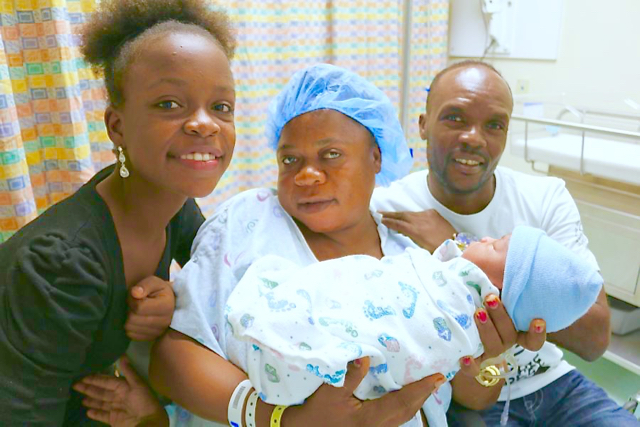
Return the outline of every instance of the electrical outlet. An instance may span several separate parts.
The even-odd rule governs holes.
[[[516,93],[520,94],[524,94],[529,93],[529,80],[527,79],[517,79]]]

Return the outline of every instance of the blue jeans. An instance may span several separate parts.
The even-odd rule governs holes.
[[[586,427],[617,427],[640,426],[640,422],[629,412],[623,409],[606,395],[602,389],[582,375],[577,370],[573,370],[541,389],[522,398],[511,400],[507,426],[512,427],[556,426],[561,427],[571,427],[575,426]],[[461,426],[480,426],[485,425],[489,427],[500,426],[500,418],[506,402],[499,402],[487,410],[475,412],[467,410],[458,405],[452,404],[447,414],[450,427]]]

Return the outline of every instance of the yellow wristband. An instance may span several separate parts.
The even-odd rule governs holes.
[[[274,409],[271,416],[270,423],[270,427],[280,427],[281,425],[281,419],[285,410],[289,406],[277,405]]]

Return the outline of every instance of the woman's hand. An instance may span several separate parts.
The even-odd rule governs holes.
[[[503,304],[497,296],[489,295],[485,300],[486,309],[480,308],[476,310],[475,319],[484,348],[484,353],[474,361],[463,358],[461,365],[463,371],[474,376],[479,373],[479,364],[486,359],[498,356],[517,344],[530,351],[536,351],[540,349],[546,340],[546,325],[543,319],[534,319],[531,323],[527,332],[517,331]]]
[[[156,390],[168,397],[185,409],[202,418],[220,423],[227,423],[227,410],[231,396],[239,383],[247,377],[240,369],[214,352],[179,332],[171,330],[154,344],[150,367],[150,377]],[[339,388],[324,384],[310,396],[303,405],[292,406],[284,412],[282,422],[287,427],[363,426],[370,427],[398,426],[411,419],[420,409],[424,402],[446,378],[440,374],[425,378],[375,400],[361,401],[353,396],[354,391],[369,371],[369,358],[363,358],[359,364],[349,364],[344,386]],[[268,426],[274,407],[259,400],[256,409],[256,426]]]
[[[460,359],[461,370],[453,379],[451,383],[453,388],[453,400],[472,410],[482,410],[494,404],[499,396],[504,380],[499,381],[495,386],[485,387],[477,382],[474,377],[480,373],[480,366],[483,361],[500,355],[517,343],[526,349],[533,351],[540,350],[546,339],[545,321],[537,318],[531,322],[528,332],[520,332],[516,330],[504,306],[496,295],[489,295],[485,300],[486,309],[478,308],[474,316],[484,348],[484,353],[476,359],[470,356],[466,356]]]
[[[135,371],[126,357],[121,357],[119,365],[120,370],[124,377],[118,377],[98,374],[85,377],[73,386],[75,390],[87,396],[83,401],[83,405],[89,409],[87,413],[89,418],[117,427],[152,426],[169,426],[169,421],[166,412],[144,381]]]
[[[421,408],[428,397],[441,385],[446,381],[444,375],[436,374],[405,386],[400,390],[389,393],[378,399],[363,401],[356,398],[353,393],[369,370],[369,358],[363,358],[349,365],[345,380],[344,386],[339,388],[324,384],[302,405],[288,408],[283,415],[283,424],[290,426],[302,426],[306,427],[319,426],[360,426],[375,427],[398,426],[412,419]]]
[[[170,325],[175,307],[175,296],[173,292],[172,283],[161,279],[155,276],[151,276],[142,280],[130,289],[128,298],[129,312],[127,320],[125,324],[125,330],[129,338],[136,341],[150,341],[154,340],[164,333]]]

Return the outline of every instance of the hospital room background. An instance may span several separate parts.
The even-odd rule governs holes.
[[[245,189],[275,184],[276,166],[262,136],[267,104],[295,70],[320,61],[347,67],[365,76],[386,92],[397,108],[414,156],[414,169],[426,168],[425,143],[419,139],[417,122],[432,77],[448,64],[466,58],[482,58],[500,70],[513,89],[515,105],[507,148],[500,164],[529,173],[563,177],[581,212],[584,229],[600,265],[612,309],[612,336],[610,348],[597,362],[588,363],[569,353],[566,358],[621,404],[640,399],[640,177],[640,24],[640,0],[337,0],[228,0],[217,2],[232,15],[240,43],[233,65],[238,95],[236,117],[238,140],[232,165],[212,196],[198,201],[207,216],[221,201]],[[103,122],[105,96],[102,81],[80,60],[77,31],[97,4],[97,0],[7,0],[0,3],[0,237],[0,243],[53,204],[72,193],[97,171],[115,161]]]

